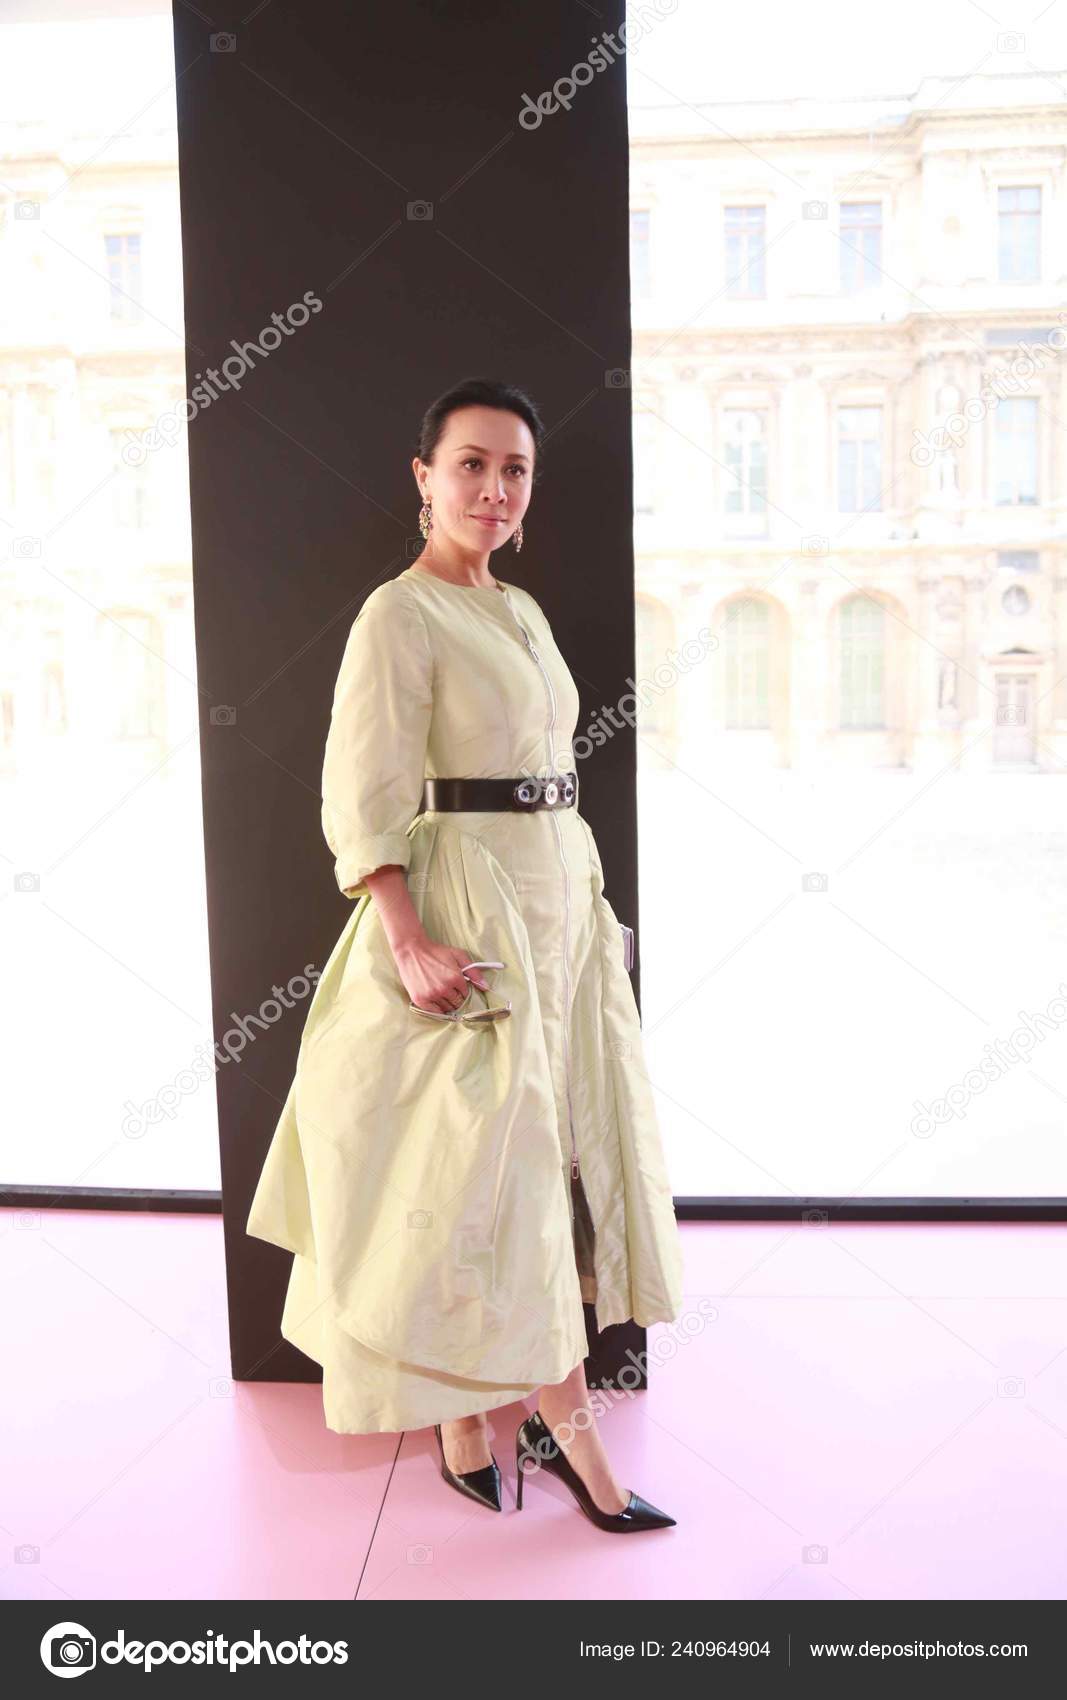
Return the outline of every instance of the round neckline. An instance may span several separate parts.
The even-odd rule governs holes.
[[[443,578],[426,569],[419,569],[413,566],[406,569],[405,576],[421,579],[427,579],[451,589],[467,593],[474,592],[507,595],[509,587],[506,581],[498,581],[493,585],[464,585]]]

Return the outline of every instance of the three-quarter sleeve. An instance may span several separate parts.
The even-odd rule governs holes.
[[[354,900],[368,893],[364,876],[387,864],[410,865],[408,829],[421,808],[426,752],[433,702],[433,658],[425,622],[406,587],[391,579],[376,588],[367,598],[351,626],[336,682],[322,773],[322,828],[335,862],[335,878],[342,893]]]

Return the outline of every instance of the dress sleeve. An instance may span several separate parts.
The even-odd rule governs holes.
[[[377,587],[367,598],[351,626],[336,682],[322,773],[322,829],[335,861],[335,879],[344,896],[355,899],[367,894],[364,877],[387,863],[407,868],[410,862],[409,826],[421,809],[426,750],[433,705],[433,657],[424,621],[405,588],[392,579]]]

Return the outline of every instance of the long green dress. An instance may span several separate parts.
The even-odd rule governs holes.
[[[403,1431],[493,1408],[562,1380],[587,1354],[583,1299],[595,1303],[597,1323],[673,1321],[681,1309],[681,1247],[619,922],[605,896],[596,840],[578,809],[420,813],[424,776],[501,777],[577,770],[572,748],[580,698],[539,603],[519,585],[459,587],[415,565],[373,590],[352,624],[338,675],[324,757],[322,823],[340,889],[354,904],[322,973],[306,1016],[295,1074],[254,1194],[246,1231],[294,1254],[280,1332],[323,1368],[324,1421],[335,1432]],[[364,877],[384,864],[400,864],[428,935],[479,960],[501,960],[490,1001],[511,1000],[511,1018],[473,1028],[414,1015]]]

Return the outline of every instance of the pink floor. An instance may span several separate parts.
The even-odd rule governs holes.
[[[1063,1231],[1055,1226],[685,1224],[686,1301],[680,1322],[649,1331],[665,1357],[653,1367],[651,1392],[622,1399],[601,1422],[620,1480],[677,1517],[677,1528],[620,1539],[594,1529],[555,1482],[531,1478],[522,1515],[514,1513],[514,1434],[522,1406],[490,1416],[507,1499],[501,1516],[468,1504],[440,1479],[432,1430],[405,1436],[335,1436],[323,1427],[319,1387],[230,1383],[221,1227],[218,1217],[8,1211],[0,1213],[7,1374],[0,1497],[0,1597],[37,1599],[202,1598],[1062,1599],[1067,1593],[1067,1277]]]

